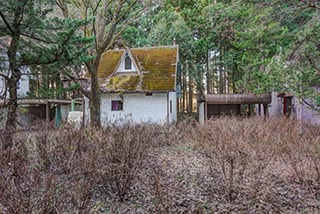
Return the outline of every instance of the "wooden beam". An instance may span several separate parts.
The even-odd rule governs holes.
[[[48,99],[18,99],[18,105],[47,105],[47,103],[64,104],[71,104],[71,100],[66,100]],[[7,105],[8,101],[9,100],[0,100],[0,106],[2,106]],[[74,103],[79,105],[82,104],[82,101],[75,101]]]

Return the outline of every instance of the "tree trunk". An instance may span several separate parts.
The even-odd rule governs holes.
[[[17,110],[18,106],[17,99],[17,91],[16,82],[14,78],[12,76],[8,81],[9,94],[9,98],[8,105],[7,104],[8,109],[7,118],[5,127],[6,131],[4,132],[5,136],[4,135],[5,142],[3,142],[3,149],[5,149],[10,148],[13,144],[13,136],[16,130],[17,123],[16,125],[17,117]]]
[[[8,111],[6,123],[6,129],[14,131],[16,129],[17,111],[18,106],[17,101],[17,92],[16,81],[13,79],[15,78],[10,78],[8,82],[9,92]]]
[[[182,107],[182,111],[184,114],[186,107],[187,91],[186,83],[187,85],[186,77],[186,73],[184,69],[183,80],[183,90],[182,88],[183,94]]]
[[[193,88],[192,81],[189,73],[189,87],[188,87],[189,89],[188,94],[189,94],[188,98],[189,96],[188,109],[188,113],[192,113],[193,101]]]
[[[210,94],[211,92],[211,88],[210,73],[210,68],[211,62],[210,64],[211,57],[210,50],[207,50],[206,64],[208,65],[206,65],[207,69],[206,75],[207,89],[207,94]]]
[[[192,104],[190,104],[191,99],[192,101],[191,86],[192,88],[191,83],[190,67],[190,66],[187,61],[186,70],[186,74],[188,78],[187,79],[188,82],[187,83],[188,87],[187,85],[188,90],[186,96],[187,97],[186,101],[187,113],[191,113],[192,111]]]
[[[224,78],[223,73],[224,71],[222,61],[222,57],[224,53],[223,54],[223,49],[221,46],[220,50],[219,61],[219,93],[222,94],[224,93],[224,80],[223,76]]]
[[[101,127],[100,105],[101,104],[100,91],[99,83],[98,78],[98,67],[94,67],[93,71],[91,73],[91,84],[90,99],[89,97],[90,103],[90,126],[98,128]]]
[[[19,40],[19,34],[20,34],[18,26],[15,26],[16,31],[15,32],[16,36],[12,37],[8,51],[9,69],[9,78],[7,79],[8,83],[9,97],[7,118],[5,127],[7,132],[6,141],[6,145],[4,145],[4,149],[13,145],[13,134],[15,133],[17,125],[16,123],[17,121],[17,111],[18,105],[17,101],[18,97],[17,90],[17,84],[18,82],[21,78],[21,74],[17,64],[17,48],[18,50],[17,44]],[[16,16],[16,20],[18,16],[18,14],[17,13]]]

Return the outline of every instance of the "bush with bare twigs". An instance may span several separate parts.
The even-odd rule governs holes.
[[[14,140],[12,145],[7,145],[3,129],[0,134],[1,144],[4,145],[0,151],[0,213],[157,213],[213,213],[217,212],[264,213],[316,213],[320,212],[320,128],[306,126],[302,135],[295,120],[286,119],[234,118],[223,117],[210,120],[203,125],[188,121],[182,121],[174,125],[163,125],[122,123],[98,130],[94,129],[83,129],[77,130],[70,127],[55,129],[48,126],[39,127],[26,132],[19,132],[12,136]]]

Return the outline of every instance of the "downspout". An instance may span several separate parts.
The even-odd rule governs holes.
[[[85,109],[85,99],[83,94],[82,99],[82,110],[83,112],[82,117],[83,115],[82,120],[82,128],[84,128],[86,124],[85,123],[85,118],[86,120],[85,116],[85,112],[86,114]]]
[[[167,92],[167,123],[169,123],[169,93],[171,92]]]
[[[207,105],[207,101],[205,101],[205,110],[204,114],[205,116],[204,120],[205,122],[208,118],[207,112],[208,110],[206,109],[208,109]]]
[[[300,96],[299,97],[299,126],[300,124],[299,129],[299,134],[302,135],[303,133],[303,129],[302,114],[302,100]]]

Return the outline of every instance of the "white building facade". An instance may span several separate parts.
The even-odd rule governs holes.
[[[177,105],[176,78],[178,58],[178,46],[166,46],[162,47],[141,48],[108,51],[103,54],[99,69],[99,78],[102,92],[100,109],[101,115],[101,124],[106,127],[110,124],[127,122],[140,123],[155,123],[159,124],[172,123],[177,121]],[[86,124],[88,124],[90,119],[90,109],[88,99],[85,99]],[[114,59],[114,61],[109,60]]]

